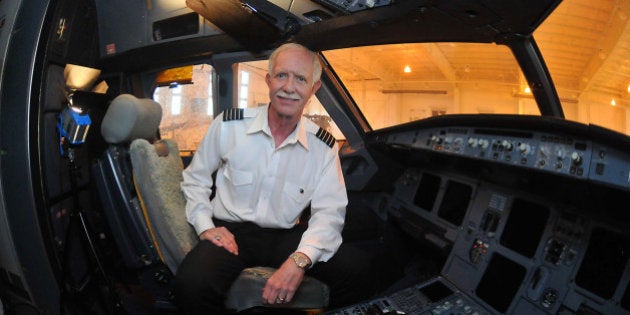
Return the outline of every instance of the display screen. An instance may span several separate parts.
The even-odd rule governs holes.
[[[506,312],[525,277],[526,269],[522,266],[503,256],[495,253],[492,257],[487,267],[485,272],[478,285],[476,291],[477,296],[498,311],[502,313]]]
[[[414,204],[419,207],[426,211],[431,211],[434,205],[440,187],[441,179],[440,177],[428,173],[424,173],[420,181],[414,200]]]
[[[531,258],[535,255],[537,249],[548,220],[550,212],[547,207],[534,203],[520,199],[514,199],[510,212],[499,242],[504,246],[519,253],[524,256]]]
[[[447,183],[447,187],[438,212],[438,216],[458,226],[462,223],[468,207],[472,193],[472,187],[466,184],[465,184],[450,180]]]
[[[595,228],[592,232],[584,258],[580,266],[576,279],[576,284],[581,287],[605,299],[611,299],[617,287],[629,258],[630,252],[630,238],[612,231],[608,231],[601,228]]]
[[[445,285],[439,281],[436,281],[428,285],[419,289],[419,290],[431,303],[439,301],[453,294],[453,291]]]

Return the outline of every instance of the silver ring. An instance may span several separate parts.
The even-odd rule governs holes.
[[[221,236],[218,235],[213,238],[218,241],[221,240]]]
[[[283,298],[278,297],[277,299],[282,302],[284,303],[285,301],[285,299]]]

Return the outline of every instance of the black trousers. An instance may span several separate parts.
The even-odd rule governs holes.
[[[252,223],[233,223],[215,220],[216,226],[224,226],[234,234],[239,250],[239,255],[234,255],[208,241],[201,241],[188,254],[180,265],[173,282],[175,301],[182,314],[222,314],[227,291],[243,269],[255,266],[279,267],[298,246],[305,227],[297,226],[291,229],[276,229],[262,228]],[[342,244],[338,251],[329,261],[317,263],[305,273],[325,283],[330,287],[330,309],[354,303],[370,297],[373,287],[369,256],[361,250],[350,245]]]

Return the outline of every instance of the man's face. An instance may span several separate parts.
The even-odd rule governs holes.
[[[272,110],[282,116],[294,118],[301,116],[303,108],[309,99],[317,90],[321,86],[321,81],[313,82],[313,60],[307,52],[297,49],[291,49],[280,52],[277,56],[271,74],[267,74],[266,81],[269,88],[269,93]]]

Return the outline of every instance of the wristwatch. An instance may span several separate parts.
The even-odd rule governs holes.
[[[289,256],[295,263],[298,267],[302,269],[306,269],[310,267],[311,263],[310,259],[304,254],[299,252],[294,252]]]

